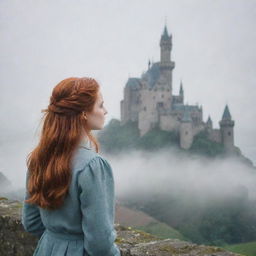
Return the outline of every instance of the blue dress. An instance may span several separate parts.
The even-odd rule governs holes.
[[[72,176],[68,194],[62,207],[56,210],[47,210],[35,205],[23,202],[22,215],[22,225],[26,231],[40,237],[33,256],[120,256],[120,251],[115,242],[117,234],[114,228],[115,210],[115,199],[114,180],[111,166],[105,159],[93,150],[81,144],[76,151],[72,160]],[[29,197],[28,191],[26,190],[25,200]],[[26,187],[27,189],[28,172],[26,178]]]

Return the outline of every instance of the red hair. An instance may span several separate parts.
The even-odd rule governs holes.
[[[40,141],[33,151],[28,154],[27,163],[29,177],[28,182],[28,191],[31,197],[24,202],[35,204],[46,209],[58,209],[63,203],[68,190],[71,178],[71,160],[73,153],[79,144],[84,131],[91,142],[92,141],[97,152],[99,152],[99,146],[98,142],[87,127],[87,123],[83,115],[84,112],[92,112],[96,100],[99,89],[99,85],[93,78],[76,78],[72,77],[62,81],[54,87],[50,99],[50,103],[47,109],[41,110],[45,113],[43,117],[43,125],[41,133]]]

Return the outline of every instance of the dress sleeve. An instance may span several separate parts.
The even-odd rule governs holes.
[[[29,204],[24,201],[23,200],[22,215],[22,224],[25,230],[26,231],[30,233],[39,237],[41,236],[45,229],[45,227],[42,222],[39,209],[37,208],[39,207],[33,204]],[[28,179],[28,172],[27,170],[26,178],[26,182],[25,195],[24,200],[28,199],[29,198],[29,194],[27,189]]]
[[[105,159],[100,156],[96,156],[89,162],[79,175],[78,184],[80,195],[79,194],[80,199],[82,216],[82,227],[84,234],[84,247],[87,253],[91,256],[120,256],[120,251],[115,242],[116,236],[116,232],[114,228],[115,208],[115,200],[114,181],[111,167]]]

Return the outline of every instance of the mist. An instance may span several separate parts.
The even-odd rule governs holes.
[[[116,183],[116,192],[118,200],[125,199],[133,199],[140,200],[147,199],[154,195],[160,195],[164,197],[178,195],[181,197],[187,196],[194,197],[195,201],[207,202],[212,199],[217,200],[232,198],[237,196],[241,193],[245,193],[249,200],[256,200],[256,168],[250,167],[233,157],[211,159],[200,156],[188,156],[180,153],[175,149],[169,149],[151,153],[153,152],[133,151],[128,154],[118,155],[118,159],[112,156],[107,156],[111,164],[112,162],[112,167]]]

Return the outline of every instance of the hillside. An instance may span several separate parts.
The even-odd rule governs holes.
[[[233,245],[229,245],[223,246],[224,249],[237,253],[239,253],[248,256],[255,256],[256,254],[256,241],[252,241],[254,242],[242,243]]]
[[[170,226],[153,218],[145,213],[139,210],[129,208],[125,206],[119,205],[121,204],[116,204],[115,223],[118,223],[123,226],[126,226],[145,231],[146,232],[156,236],[163,239],[168,238],[187,240],[181,233]]]
[[[252,161],[244,156],[239,148],[235,147],[233,152],[227,152],[222,144],[212,141],[207,138],[207,133],[203,131],[197,134],[194,139],[190,149],[186,150],[180,148],[179,143],[179,136],[177,132],[163,131],[156,127],[154,128],[143,136],[139,136],[138,123],[130,121],[123,125],[122,125],[119,119],[111,119],[104,129],[98,132],[97,136],[100,143],[102,152],[105,152],[109,154],[118,154],[137,149],[147,151],[155,151],[166,148],[174,148],[183,154],[190,155],[200,155],[205,157],[214,158],[218,157],[223,158],[232,156],[249,166],[256,169],[253,165]]]

